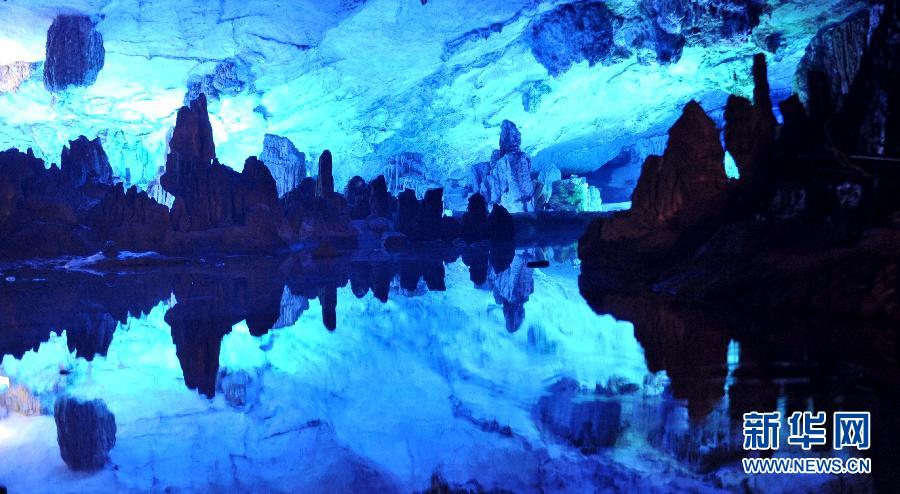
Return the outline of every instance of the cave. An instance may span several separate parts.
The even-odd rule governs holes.
[[[0,13],[0,493],[112,492],[469,493],[694,492],[699,493],[900,492],[900,112],[900,2],[896,0],[182,0],[4,0]]]

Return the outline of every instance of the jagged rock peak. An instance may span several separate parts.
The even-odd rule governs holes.
[[[198,169],[209,167],[216,154],[212,131],[207,110],[207,103],[205,94],[201,94],[187,105],[179,109],[172,137],[169,142],[169,152],[166,162],[166,172],[160,179],[160,183],[167,192],[176,196],[185,192],[184,188],[188,185],[187,181]]]
[[[104,67],[105,53],[102,36],[97,29],[92,19],[83,15],[59,15],[54,20],[47,33],[46,54],[46,62],[44,68],[44,80],[46,88],[52,92],[62,91],[70,86],[89,86],[95,82],[100,71]]]
[[[63,148],[61,156],[61,171],[66,180],[74,187],[79,187],[89,183],[112,184],[114,174],[99,137],[89,141],[83,134]]]
[[[699,217],[710,213],[709,209],[717,205],[718,200],[723,199],[727,181],[723,166],[724,152],[719,137],[719,131],[715,123],[695,100],[685,106],[682,114],[669,131],[669,142],[662,157],[652,156],[647,159],[633,194],[633,209],[636,214],[644,215],[658,222],[665,222],[677,217],[685,217],[685,223],[689,224]]]

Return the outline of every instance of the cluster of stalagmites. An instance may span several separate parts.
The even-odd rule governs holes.
[[[647,158],[628,211],[593,222],[579,242],[579,255],[585,263],[583,281],[588,297],[597,295],[590,286],[597,268],[652,285],[656,291],[709,301],[736,301],[754,308],[819,311],[900,319],[898,264],[900,201],[900,174],[893,160],[900,156],[899,93],[896,64],[884,62],[900,55],[898,11],[889,3],[861,58],[854,63],[857,73],[850,85],[832,79],[846,77],[845,65],[818,62],[806,73],[807,105],[794,95],[779,105],[785,121],[780,126],[772,112],[764,55],[754,58],[753,71],[755,86],[753,101],[732,95],[726,105],[723,149],[718,128],[695,101],[688,104],[670,132],[664,155]],[[733,157],[742,177],[737,181],[727,179],[722,165],[726,149]],[[847,87],[839,102],[834,100],[835,89]],[[826,36],[844,31],[833,29],[820,34]],[[828,42],[816,39],[815,46],[828,46]]]
[[[327,245],[319,251],[326,256],[336,247],[352,247],[360,236],[377,239],[389,250],[405,247],[409,242],[462,240],[468,242],[513,240],[515,233],[512,217],[502,204],[492,205],[477,193],[470,198],[470,208],[460,219],[444,215],[443,189],[428,189],[420,201],[412,190],[405,190],[396,197],[390,195],[383,175],[368,183],[358,176],[350,180],[343,194],[335,191],[331,153],[325,150],[319,158],[317,178],[305,177],[305,158],[289,142],[276,136],[267,136],[264,156],[269,164],[250,156],[240,173],[218,162],[205,98],[202,94],[179,111],[159,187],[174,199],[170,210],[134,187],[126,189],[115,178],[99,139],[78,138],[62,151],[61,166],[48,168],[32,154],[9,149],[0,155],[0,252],[15,257],[85,254],[102,250],[155,251],[174,254],[271,252],[308,241]],[[517,148],[512,154],[528,160]],[[511,131],[504,125],[504,136]],[[532,181],[526,169],[525,179]]]

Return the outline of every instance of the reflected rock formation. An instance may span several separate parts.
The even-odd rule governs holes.
[[[116,444],[116,420],[103,401],[99,399],[85,402],[69,397],[61,397],[56,402],[54,411],[60,455],[70,469],[78,471],[92,471],[102,469],[109,458],[109,452]]]

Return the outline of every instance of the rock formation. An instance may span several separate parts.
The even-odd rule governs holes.
[[[608,219],[595,222],[584,235],[593,238],[598,235],[605,241],[618,241],[628,239],[643,239],[656,250],[671,243],[680,233],[708,223],[727,211],[727,180],[723,164],[724,154],[716,125],[696,102],[692,101],[685,106],[681,116],[669,131],[669,141],[663,156],[648,156],[633,194],[631,210]],[[586,248],[597,243],[586,240],[582,245]]]
[[[351,219],[356,220],[364,219],[368,217],[371,211],[371,204],[370,206],[371,197],[370,186],[360,176],[354,176],[349,180],[344,192],[344,196],[347,202]]]
[[[563,4],[549,11],[533,21],[529,27],[528,43],[536,59],[554,76],[564,72],[574,64],[585,60],[591,65],[602,62],[610,56],[614,48],[614,34],[613,23],[615,16],[604,2],[591,1]]]
[[[61,169],[63,177],[74,189],[89,183],[111,184],[113,179],[113,172],[99,138],[90,141],[83,135],[74,141],[70,141],[68,146],[62,148]]]
[[[298,186],[301,180],[306,177],[305,155],[296,149],[293,143],[287,138],[266,133],[263,144],[263,150],[259,158],[269,169],[276,183],[279,197],[283,196]]]
[[[161,184],[175,197],[171,215],[172,228],[179,234],[175,240],[176,249],[197,248],[202,250],[214,248],[211,239],[218,238],[215,248],[239,251],[277,248],[285,245],[290,236],[278,197],[277,186],[268,168],[256,158],[248,158],[241,174],[215,161],[215,149],[204,95],[200,96],[179,111]]]
[[[34,69],[32,64],[27,62],[15,62],[5,65],[0,65],[0,93],[17,91],[23,82],[29,79],[33,73]]]
[[[60,397],[54,406],[54,414],[57,430],[57,437],[62,459],[72,470],[89,471],[102,469],[109,458],[109,452],[116,443],[116,423],[114,415],[109,411],[102,400],[83,402],[71,397]]]
[[[747,190],[749,194],[761,194],[760,187],[770,182],[778,170],[773,170],[775,132],[777,123],[772,109],[765,57],[762,53],[755,55],[753,62],[754,99],[752,103],[747,99],[733,95],[728,98],[725,111],[725,146],[734,159],[741,176],[741,186]]]
[[[334,192],[334,180],[332,168],[332,156],[330,150],[326,150],[319,156],[318,167],[318,172],[316,184],[316,197],[328,199]]]
[[[491,161],[477,164],[473,168],[470,182],[475,192],[479,193],[484,197],[488,204],[503,204],[509,212],[529,212],[535,210],[535,193],[534,184],[531,177],[531,159],[520,150],[521,136],[515,124],[505,119],[501,125],[500,148],[492,153]]]
[[[814,106],[824,104],[834,111],[838,111],[842,107],[844,98],[849,92],[862,62],[863,57],[885,7],[877,5],[856,12],[839,22],[822,28],[809,43],[797,69],[795,80],[800,99]],[[813,86],[822,82],[826,83],[821,89]],[[821,101],[814,101],[818,97]]]
[[[105,53],[102,35],[97,31],[94,23],[89,17],[81,15],[59,15],[54,20],[47,33],[46,60],[44,67],[44,82],[47,89],[52,92],[62,91],[70,86],[89,86],[95,82],[99,72],[104,67]]]

